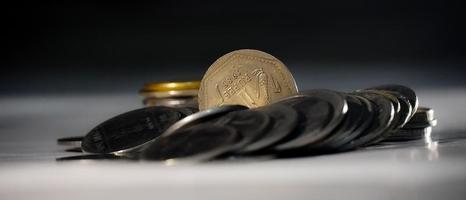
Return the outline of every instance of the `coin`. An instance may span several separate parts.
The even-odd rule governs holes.
[[[388,130],[393,123],[394,113],[395,113],[393,105],[389,100],[382,96],[377,94],[372,93],[360,92],[355,93],[355,94],[362,97],[367,99],[372,102],[375,107],[375,117],[370,126],[365,130],[357,137],[353,140],[346,144],[341,147],[342,150],[346,150],[353,149],[367,145],[375,143],[384,138],[389,130]]]
[[[199,124],[215,118],[223,115],[230,112],[235,111],[247,109],[247,107],[239,105],[224,105],[226,106],[221,106],[212,108],[195,113],[186,117],[170,126],[163,134],[164,135],[169,135],[178,130]]]
[[[413,115],[413,111],[408,99],[401,94],[397,92],[390,91],[386,91],[389,93],[397,97],[399,101],[400,105],[399,120],[398,124],[399,124],[398,128],[400,128],[404,126],[410,119]]]
[[[157,106],[178,107],[189,106],[198,107],[197,101],[197,97],[200,84],[200,81],[186,81],[182,82],[156,82],[146,83],[140,91],[140,95],[143,96],[143,104],[146,106]]]
[[[405,128],[423,128],[431,126],[435,126],[437,125],[437,121],[434,116],[434,110],[430,108],[424,107],[419,107],[415,114],[414,115],[411,119],[404,127]]]
[[[201,111],[212,107],[233,104],[242,105],[253,108],[269,104],[279,99],[290,96],[297,93],[297,89],[295,81],[292,75],[284,64],[276,58],[269,54],[257,50],[243,49],[228,53],[217,60],[211,65],[203,77],[199,91],[199,107]]]
[[[119,154],[135,150],[139,148],[146,143],[161,135],[168,127],[181,119],[185,116],[175,108],[165,107],[148,107],[127,112],[112,118],[100,124],[91,130],[82,140],[82,150],[89,153],[112,153]]]
[[[143,159],[152,160],[184,159],[199,161],[209,160],[227,152],[230,151],[241,138],[235,129],[228,126],[220,126],[207,123],[205,124],[199,124],[191,127],[178,130],[169,135],[165,135],[156,139],[153,143],[144,148],[141,155]]]
[[[271,123],[270,117],[264,113],[256,110],[252,110],[248,109],[248,110],[233,111],[210,122],[216,125],[223,126],[228,126],[233,128],[238,131],[241,136],[242,140],[236,146],[234,152],[247,152],[248,150],[244,149],[245,146],[255,141],[260,138],[265,132],[269,130]]]
[[[329,90],[311,90],[301,94],[293,98],[288,98],[278,102],[289,105],[299,113],[299,121],[296,130],[289,136],[288,140],[274,147],[277,150],[289,150],[312,145],[328,136],[341,122],[344,118],[347,112],[348,107],[345,99],[340,93]]]
[[[401,104],[399,100],[396,96],[391,93],[387,91],[379,90],[364,90],[364,92],[373,93],[380,95],[384,97],[389,100],[392,104],[394,108],[394,116],[393,123],[397,123],[393,125],[393,126],[398,128],[402,126],[404,122],[405,119],[400,119],[401,113]]]
[[[83,139],[83,136],[76,136],[72,137],[66,137],[57,139],[57,144],[59,145],[73,147],[81,147],[81,143]]]
[[[255,141],[247,145],[243,148],[243,152],[253,152],[265,149],[273,145],[278,142],[282,139],[286,137],[290,132],[294,130],[298,122],[298,113],[292,108],[288,106],[279,104],[270,104],[272,105],[257,108],[257,110],[266,114],[270,117],[272,126],[259,138]]]
[[[423,127],[421,128],[410,128],[408,129],[404,128],[396,130],[392,135],[384,140],[383,141],[385,142],[406,141],[423,139],[427,136],[429,136],[432,130],[432,127]]]
[[[383,85],[367,88],[368,89],[382,90],[398,92],[399,93],[403,96],[406,97],[411,105],[412,109],[412,113],[411,118],[417,110],[419,102],[416,94],[413,89],[410,88],[402,85],[392,84],[386,84],[388,85]]]
[[[330,136],[326,138],[321,142],[317,144],[312,146],[312,149],[318,149],[335,150],[339,149],[337,147],[347,143],[356,137],[361,132],[356,129],[360,128],[361,129],[363,125],[362,120],[367,120],[367,116],[370,116],[369,110],[367,109],[365,104],[359,100],[359,98],[353,95],[349,94],[345,94],[345,99],[348,105],[348,111],[344,119],[335,129]],[[367,128],[368,125],[364,125]]]

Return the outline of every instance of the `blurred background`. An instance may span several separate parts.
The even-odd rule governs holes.
[[[324,1],[254,1],[237,0],[233,1],[155,1],[150,4],[124,3],[49,3],[37,2],[31,3],[17,2],[4,5],[2,10],[2,44],[6,58],[1,60],[0,96],[63,94],[136,93],[144,82],[201,79],[204,72],[217,58],[230,51],[245,48],[257,49],[270,53],[283,61],[294,75],[300,89],[325,88],[348,90],[384,83],[395,83],[406,84],[415,88],[454,88],[466,86],[465,75],[466,29],[464,25],[464,1],[435,1],[431,0],[399,1],[388,0],[370,1],[355,0],[349,1],[328,0]]]

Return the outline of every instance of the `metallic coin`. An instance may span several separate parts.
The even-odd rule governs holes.
[[[143,104],[146,106],[165,106],[170,107],[191,106],[198,107],[197,100],[198,92],[200,84],[200,81],[186,81],[184,82],[154,82],[145,84],[143,88],[140,91],[140,95],[143,96]]]
[[[280,99],[297,93],[297,89],[295,81],[292,75],[284,64],[276,58],[269,54],[256,50],[244,49],[231,52],[221,57],[211,65],[203,77],[199,91],[199,106],[200,110],[204,110],[213,107],[232,104],[243,105],[252,108],[266,105]]]
[[[83,136],[76,136],[72,137],[66,137],[57,139],[57,144],[59,145],[73,147],[81,147],[81,143],[83,139]]]
[[[158,92],[171,91],[181,91],[198,90],[200,86],[200,81],[181,81],[177,82],[158,82],[146,83],[142,89],[139,91],[142,93]]]
[[[146,107],[148,108],[137,109],[114,117],[102,123],[93,129],[83,138],[82,145],[83,151],[91,153],[109,153],[120,154],[136,150],[146,143],[158,137],[170,126],[184,117],[186,116],[180,112],[176,108],[164,107]]]
[[[388,84],[386,85],[382,85],[369,88],[366,89],[369,89],[382,90],[398,92],[399,93],[403,96],[406,97],[411,105],[412,109],[412,113],[411,117],[413,116],[417,109],[419,103],[418,98],[415,92],[410,88],[402,85],[392,84]]]
[[[419,128],[432,127],[437,126],[437,121],[435,118],[434,120],[422,122],[411,122],[411,121],[406,124],[403,128],[411,129],[414,128]]]
[[[397,130],[389,137],[382,141],[384,142],[393,142],[406,141],[423,139],[430,135],[432,130],[432,127],[425,127],[421,128],[413,128],[407,129],[403,128]]]
[[[389,100],[382,96],[372,93],[359,92],[354,94],[365,98],[372,102],[375,107],[375,117],[370,126],[360,134],[360,135],[350,142],[341,147],[340,149],[345,150],[353,149],[367,145],[372,144],[381,140],[385,138],[390,128],[393,124],[394,112],[395,114],[393,104]]]
[[[399,120],[398,124],[399,124],[398,128],[400,128],[404,126],[410,119],[413,115],[413,112],[411,104],[410,104],[408,99],[401,94],[397,92],[390,91],[386,91],[389,93],[397,97],[399,101],[400,105]]]
[[[437,125],[437,121],[435,118],[434,114],[434,110],[430,108],[424,107],[419,107],[415,114],[414,115],[404,127],[405,128],[420,128],[432,126],[436,126]]]
[[[383,96],[384,97],[391,101],[392,104],[394,108],[394,116],[393,123],[398,123],[393,126],[399,128],[403,125],[405,119],[400,119],[401,111],[401,104],[399,100],[396,96],[391,93],[387,91],[379,90],[364,90],[364,92],[372,93]]]
[[[185,159],[199,161],[203,161],[212,159],[231,150],[241,138],[234,128],[226,126],[220,126],[207,123],[205,124],[200,124],[187,128],[177,130],[171,134],[157,138],[153,143],[144,148],[141,154],[142,159],[151,160]]]
[[[146,98],[143,100],[143,104],[147,107],[152,106],[157,106],[176,107],[198,107],[197,99],[197,95],[196,97],[181,97],[161,98]]]
[[[118,156],[111,154],[87,154],[85,155],[71,156],[65,157],[61,157],[56,159],[56,161],[77,161],[96,160],[132,160],[132,159],[120,156]]]
[[[371,118],[368,120],[367,117],[371,115],[365,103],[361,102],[358,97],[350,94],[346,94],[345,99],[348,105],[348,111],[344,119],[335,129],[330,136],[326,138],[322,141],[317,144],[312,146],[313,149],[319,149],[336,150],[340,146],[347,143],[359,135],[363,127],[367,128],[368,123],[363,124],[363,120],[367,121],[371,120]]]
[[[167,136],[173,133],[179,129],[187,128],[207,121],[223,115],[230,112],[235,111],[237,111],[247,109],[247,107],[239,105],[226,105],[224,106],[223,106],[212,108],[202,111],[193,114],[186,117],[172,125],[162,134],[165,136]]]
[[[235,152],[248,152],[248,150],[244,149],[245,146],[261,138],[264,133],[269,129],[271,125],[271,121],[270,117],[266,114],[262,112],[255,110],[243,110],[231,112],[210,122],[217,125],[222,126],[228,126],[233,128],[238,131],[242,138],[241,142],[238,143],[235,148]]]
[[[348,107],[344,96],[340,93],[328,90],[311,90],[301,94],[293,98],[288,98],[278,102],[280,103],[289,105],[299,113],[299,121],[296,130],[290,135],[288,140],[274,147],[277,150],[287,150],[312,145],[328,136],[343,120],[347,112]]]
[[[262,136],[255,141],[249,144],[243,148],[242,152],[252,152],[261,150],[271,146],[278,142],[282,139],[286,137],[289,133],[295,129],[298,122],[298,113],[292,108],[288,106],[280,104],[270,104],[272,105],[257,108],[257,110],[266,114],[270,117],[272,125],[267,130]]]

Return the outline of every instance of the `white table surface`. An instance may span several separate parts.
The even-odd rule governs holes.
[[[439,142],[431,141],[425,143],[409,143],[337,154],[311,157],[268,160],[266,159],[216,162],[197,164],[181,164],[169,165],[165,163],[117,161],[88,160],[57,162],[56,158],[66,156],[79,155],[79,153],[69,153],[56,144],[56,138],[61,137],[83,135],[100,122],[114,115],[133,109],[141,107],[138,95],[131,94],[36,96],[0,97],[0,199],[164,199],[269,199],[439,199],[466,199],[466,107],[466,90],[461,88],[444,90],[418,90],[421,105],[427,105],[434,108],[440,124],[432,130],[435,137],[448,138]]]

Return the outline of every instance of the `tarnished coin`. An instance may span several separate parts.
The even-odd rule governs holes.
[[[269,54],[257,50],[245,49],[231,52],[221,57],[211,65],[203,77],[199,91],[199,107],[201,111],[213,107],[232,104],[242,105],[253,108],[269,104],[279,99],[293,95],[297,93],[297,89],[295,81],[292,75],[284,64],[276,58]]]
[[[311,90],[292,98],[286,98],[276,103],[280,103],[289,105],[299,113],[299,122],[296,128],[286,141],[274,147],[277,150],[286,150],[298,148],[306,146],[310,146],[326,137],[339,125],[346,115],[348,107],[347,103],[342,94],[329,90]]]
[[[247,107],[239,105],[224,105],[226,106],[221,106],[212,108],[205,110],[192,114],[177,122],[170,126],[170,127],[162,134],[166,136],[171,134],[180,129],[181,129],[189,127],[211,120],[215,118],[223,115],[230,112],[235,111],[247,109]]]
[[[365,130],[357,137],[353,140],[341,147],[342,150],[346,150],[353,149],[367,145],[372,144],[381,140],[387,137],[387,135],[390,131],[389,129],[393,124],[394,113],[395,113],[393,105],[389,100],[382,96],[372,93],[359,92],[355,95],[361,96],[371,101],[375,107],[375,117],[370,126]]]
[[[83,151],[90,153],[111,153],[120,154],[136,150],[146,143],[161,135],[167,128],[184,117],[186,116],[175,108],[167,107],[163,107],[150,107],[134,110],[114,117],[102,123],[91,130],[83,139],[81,144]]]
[[[382,90],[398,92],[399,93],[403,96],[406,97],[411,105],[412,109],[412,113],[411,117],[413,116],[417,109],[419,104],[418,98],[416,94],[413,89],[410,88],[402,85],[392,84],[386,84],[388,85],[383,85],[367,88],[368,89]]]
[[[267,130],[262,136],[255,141],[247,145],[243,148],[243,152],[252,152],[261,150],[271,146],[278,142],[282,139],[286,137],[290,132],[294,130],[298,122],[298,115],[296,111],[292,108],[288,106],[280,104],[270,104],[272,105],[257,108],[257,110],[266,114],[270,117],[272,125]]]
[[[60,145],[65,146],[72,147],[76,148],[77,147],[81,148],[81,143],[83,139],[83,136],[75,136],[73,137],[66,137],[57,139],[57,144]]]
[[[243,110],[231,112],[214,120],[215,121],[210,122],[220,126],[228,126],[233,128],[238,131],[242,138],[241,142],[237,144],[234,151],[237,152],[248,152],[243,148],[247,145],[253,142],[258,140],[265,133],[269,130],[271,123],[270,117],[264,113],[256,110],[249,110]]]
[[[142,159],[153,160],[183,159],[187,159],[197,161],[203,161],[212,159],[231,150],[241,138],[235,129],[228,126],[220,126],[207,123],[203,124],[199,124],[191,127],[178,130],[169,135],[163,136],[158,138],[153,142],[142,150],[141,157]]]

